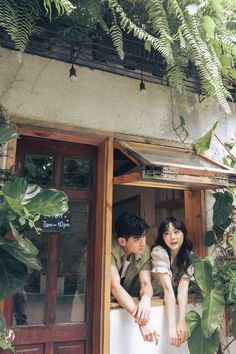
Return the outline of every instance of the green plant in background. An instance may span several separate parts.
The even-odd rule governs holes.
[[[53,189],[43,189],[36,185],[29,184],[26,179],[22,178],[5,181],[0,181],[0,301],[14,294],[22,289],[26,283],[28,274],[28,268],[37,270],[41,270],[41,264],[38,255],[38,250],[24,234],[24,230],[28,228],[32,228],[40,234],[40,229],[37,224],[41,216],[53,216],[62,214],[66,212],[68,208],[68,199],[64,192]],[[4,316],[0,312],[0,348],[5,349],[10,349],[14,352],[11,342],[13,338],[12,333],[7,331]],[[16,137],[16,132],[10,127],[0,128],[0,145],[11,139]]]
[[[88,38],[89,34],[99,26],[109,35],[120,59],[124,59],[125,53],[124,36],[128,34],[142,41],[147,54],[152,50],[158,51],[167,67],[166,73],[170,85],[174,88],[183,96],[185,95],[186,68],[190,62],[198,74],[202,93],[207,96],[213,98],[229,114],[231,109],[227,100],[232,100],[229,90],[236,76],[235,62],[236,54],[236,30],[235,26],[236,8],[234,0],[149,0],[145,1],[139,0],[70,0],[2,0],[0,4],[0,27],[8,33],[13,41],[16,49],[23,53],[32,35],[48,27],[50,21],[54,23],[57,31],[69,43],[77,42],[79,46],[84,38]]]
[[[202,298],[202,316],[194,311],[190,311],[187,315],[187,321],[191,334],[188,342],[190,354],[208,354],[223,353],[236,338],[236,219],[235,217],[236,211],[234,207],[235,197],[235,187],[231,186],[228,190],[219,190],[213,194],[215,201],[213,208],[212,228],[206,232],[204,239],[205,246],[210,247],[215,256],[209,256],[202,260],[193,254],[192,260],[195,270],[195,280],[201,292]],[[222,161],[229,167],[234,167],[235,157],[232,150],[235,144],[234,139],[229,143],[223,144],[215,132],[218,124],[216,121],[211,130],[193,144],[197,155],[203,153],[209,149],[214,135],[226,152],[227,159]],[[231,311],[231,330],[233,338],[229,343],[227,338],[226,343],[222,343],[220,333],[223,333],[223,318],[225,306],[229,306]]]

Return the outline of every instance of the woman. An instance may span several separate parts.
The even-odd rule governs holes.
[[[158,281],[159,288],[164,294],[164,299],[166,308],[169,332],[170,344],[179,347],[182,343],[186,341],[189,335],[189,331],[186,324],[185,318],[188,296],[188,290],[190,281],[193,275],[193,267],[191,264],[190,255],[192,248],[192,242],[189,240],[186,228],[183,222],[173,217],[168,217],[160,223],[156,245],[152,251],[152,259],[153,267],[152,271],[155,277]],[[176,314],[176,302],[175,295],[176,293],[179,307],[178,318]]]

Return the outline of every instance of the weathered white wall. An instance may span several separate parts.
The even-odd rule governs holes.
[[[110,354],[142,354],[146,353],[151,354],[189,354],[187,343],[185,343],[178,348],[169,345],[168,334],[167,320],[164,306],[157,306],[151,308],[151,320],[160,335],[160,339],[157,347],[154,343],[145,342],[142,338],[137,325],[132,317],[124,310],[120,308],[118,309],[112,309],[110,312]],[[234,354],[236,351],[236,342],[234,341],[230,346],[228,350],[225,354]],[[199,305],[194,305],[188,304],[188,311],[193,310],[200,313],[201,311]]]
[[[16,53],[0,47],[0,103],[6,107],[10,114],[31,119],[59,123],[66,123],[79,127],[93,128],[108,131],[124,133],[179,141],[171,127],[172,115],[171,92],[168,87],[147,83],[147,95],[141,95],[139,91],[139,81],[113,74],[76,66],[78,78],[77,82],[71,82],[69,78],[70,65],[63,62],[25,54],[23,64],[18,64]],[[176,102],[173,103],[174,119],[177,126],[179,113],[183,114],[186,119],[186,126],[191,134],[191,140],[196,139],[208,130],[216,120],[220,120],[220,126],[217,134],[225,140],[226,136],[232,136],[236,127],[236,112],[233,104],[233,112],[231,116],[227,116],[215,106],[207,106],[207,99],[199,104],[197,95],[191,95],[189,101],[192,112],[188,114],[184,109],[177,106]]]
[[[169,345],[167,321],[164,306],[157,306],[151,308],[151,321],[157,330],[160,336],[158,347],[153,343],[145,342],[142,337],[138,327],[133,318],[123,309],[112,309],[110,312],[110,354],[122,354],[126,353],[131,354],[142,354],[146,353],[151,354],[189,354],[187,343],[185,343],[179,348],[174,347]],[[192,309],[192,306],[188,307]]]

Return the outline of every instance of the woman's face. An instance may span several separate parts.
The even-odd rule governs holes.
[[[184,239],[184,237],[183,232],[178,229],[175,228],[172,223],[170,223],[167,231],[165,231],[163,235],[163,239],[165,243],[170,250],[170,253],[173,254],[178,254],[179,251],[183,243]]]

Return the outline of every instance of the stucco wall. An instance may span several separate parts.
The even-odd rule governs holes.
[[[35,120],[39,119],[43,121],[65,123],[79,127],[83,127],[150,137],[162,138],[177,141],[179,140],[171,127],[172,115],[171,91],[168,87],[147,83],[147,96],[139,93],[139,81],[121,76],[82,67],[76,67],[78,78],[77,82],[71,82],[69,78],[70,65],[65,63],[36,56],[25,54],[23,62],[20,64],[17,60],[16,52],[0,48],[0,103],[6,107],[10,114]],[[236,127],[236,110],[232,104],[232,115],[228,116],[214,105],[208,106],[207,99],[199,104],[197,95],[189,95],[191,113],[187,113],[182,105],[178,106],[174,97],[173,102],[174,121],[177,126],[179,113],[183,114],[186,119],[186,126],[191,134],[191,140],[196,139],[208,130],[216,120],[220,120],[220,125],[218,131],[219,136],[225,140],[226,136],[232,136]]]
[[[110,312],[110,354],[142,354],[146,353],[151,354],[189,354],[187,343],[182,344],[179,348],[174,347],[169,345],[167,321],[166,317],[165,308],[164,306],[157,306],[151,308],[151,320],[160,335],[160,339],[157,347],[154,343],[144,342],[137,325],[132,317],[123,309],[112,309]],[[234,341],[229,347],[225,354],[232,354],[236,352],[236,342]],[[188,304],[188,311],[193,310],[201,313],[200,305],[194,305]],[[230,343],[231,338],[229,338]]]

